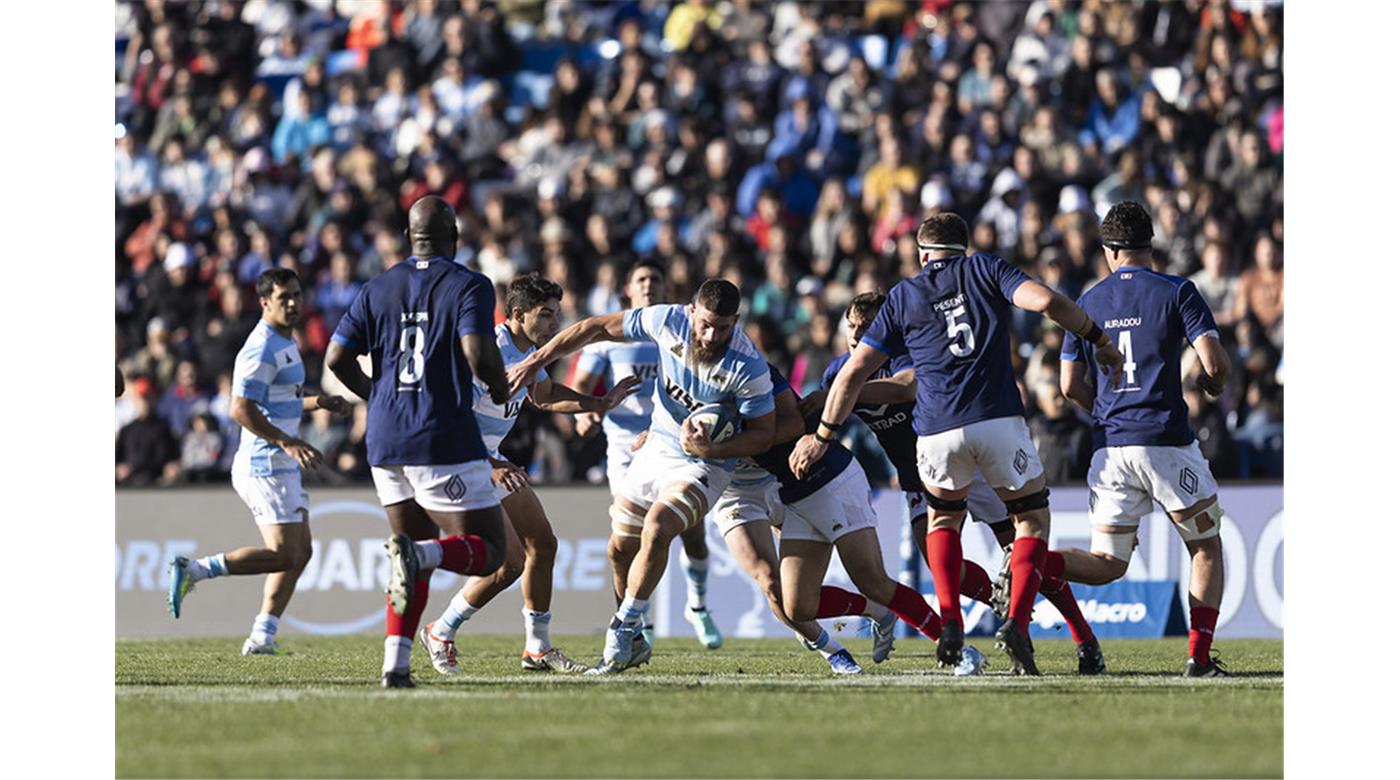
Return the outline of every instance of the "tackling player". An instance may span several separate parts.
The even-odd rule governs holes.
[[[501,355],[492,336],[495,292],[489,279],[454,262],[458,233],[452,206],[438,196],[419,198],[410,209],[408,235],[414,255],[365,284],[336,329],[326,355],[328,367],[353,393],[369,401],[366,441],[372,477],[394,534],[389,541],[390,571],[382,685],[387,688],[415,687],[409,671],[413,638],[427,600],[431,569],[440,567],[463,575],[488,575],[500,567],[505,557],[506,535],[502,512],[491,483],[491,468],[472,407],[474,375],[481,378],[498,404],[509,398]],[[361,369],[356,355],[369,353],[374,364],[373,381]]]
[[[419,635],[435,669],[444,674],[458,674],[454,639],[461,625],[494,597],[522,577],[526,644],[520,662],[526,671],[582,672],[586,667],[566,657],[549,639],[550,608],[557,541],[546,515],[523,470],[500,455],[499,446],[512,429],[528,394],[521,389],[504,404],[494,403],[484,382],[474,380],[476,419],[491,461],[495,494],[507,516],[505,564],[488,576],[469,579],[439,618],[423,628]],[[560,285],[534,274],[517,277],[509,285],[506,298],[508,319],[495,328],[496,343],[507,367],[517,363],[559,332]],[[635,377],[623,378],[603,397],[586,396],[556,384],[542,371],[528,397],[538,408],[560,413],[605,412],[614,408],[636,390],[641,381]]]
[[[576,417],[576,431],[582,438],[591,435],[600,424],[607,441],[607,475],[610,491],[616,500],[632,457],[637,437],[650,425],[659,359],[656,343],[649,341],[636,342],[598,342],[584,347],[579,353],[572,384],[579,393],[589,393],[602,378],[608,388],[614,387],[626,377],[634,376],[643,380],[639,391],[605,414],[589,413]],[[708,554],[704,525],[700,524],[682,532],[682,560],[687,582],[687,609],[684,616],[692,625],[700,642],[710,650],[722,645],[722,636],[705,602]],[[653,260],[638,261],[628,272],[623,292],[630,308],[640,308],[669,302],[664,270]],[[628,570],[640,547],[639,530],[613,523],[609,539],[608,556],[612,569],[615,598],[619,604],[624,597]],[[644,632],[650,632],[649,622],[644,615]]]
[[[1079,298],[1079,304],[1124,356],[1124,383],[1111,385],[1103,376],[1090,380],[1103,355],[1088,350],[1082,337],[1066,334],[1061,356],[1061,387],[1066,396],[1094,415],[1095,450],[1088,473],[1092,543],[1090,552],[1072,549],[1050,554],[1046,562],[1047,573],[1063,568],[1063,578],[1097,585],[1123,577],[1132,556],[1139,520],[1158,502],[1170,517],[1191,555],[1189,656],[1184,676],[1226,676],[1218,659],[1211,656],[1211,645],[1223,589],[1223,562],[1219,533],[1223,513],[1217,499],[1217,486],[1192,432],[1182,391],[1180,370],[1183,341],[1190,342],[1204,368],[1197,384],[1211,396],[1219,395],[1230,372],[1229,358],[1220,343],[1211,310],[1190,281],[1150,270],[1152,218],[1137,201],[1116,203],[1102,221],[1101,236],[1110,275]]]
[[[730,481],[735,458],[756,454],[772,445],[774,420],[771,384],[766,363],[754,344],[737,326],[740,292],[728,281],[713,279],[704,282],[689,305],[659,305],[589,318],[571,326],[508,371],[512,392],[532,382],[541,367],[596,341],[654,341],[659,349],[659,379],[661,390],[654,408],[649,436],[630,466],[612,513],[615,526],[641,532],[641,547],[629,568],[625,596],[608,630],[603,660],[591,673],[617,673],[650,657],[650,646],[640,639],[640,617],[666,567],[670,541],[686,529],[699,525]],[[733,403],[744,420],[743,430],[724,442],[712,443],[703,428],[685,422],[691,411],[710,403]]]
[[[959,530],[966,512],[968,489],[979,468],[1005,504],[1016,526],[1011,565],[1012,598],[1008,621],[997,631],[997,643],[1011,656],[1013,673],[1038,674],[1027,632],[1034,598],[1041,584],[1050,519],[1043,470],[1030,437],[1010,362],[1009,311],[1011,305],[1040,313],[1097,344],[1101,367],[1117,376],[1123,360],[1114,345],[1077,305],[991,254],[966,255],[969,238],[967,224],[955,214],[941,213],[923,221],[917,235],[922,271],[896,285],[853,354],[834,380],[816,433],[805,436],[792,453],[791,466],[799,478],[818,462],[851,412],[861,384],[891,356],[910,354],[918,381],[914,419],[920,476],[929,494],[928,559],[944,622],[937,655],[942,664],[959,662],[964,638],[958,597],[963,564]]]
[[[178,554],[171,560],[168,605],[173,617],[180,618],[183,600],[198,581],[221,576],[267,574],[261,609],[241,650],[244,655],[285,653],[276,642],[278,623],[293,594],[298,578],[312,555],[307,496],[301,485],[301,469],[321,463],[322,453],[296,436],[303,412],[323,408],[345,417],[352,411],[346,399],[324,395],[304,397],[305,369],[292,332],[301,319],[302,289],[296,272],[278,267],[263,272],[255,283],[263,316],[237,355],[232,381],[230,415],[243,429],[232,467],[232,486],[252,513],[265,546],[243,548],[193,559]]]

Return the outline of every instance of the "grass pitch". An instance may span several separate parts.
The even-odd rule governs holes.
[[[419,646],[414,649],[415,691],[383,691],[377,688],[382,647],[380,637],[285,637],[289,657],[241,657],[241,638],[118,641],[116,672],[116,774],[120,777],[986,777],[1282,776],[1282,642],[1269,640],[1216,642],[1234,678],[1182,680],[1185,639],[1103,642],[1110,675],[1080,679],[1071,642],[1060,640],[1035,643],[1043,679],[1010,678],[1007,660],[985,637],[970,640],[991,659],[986,676],[956,679],[937,669],[930,642],[902,638],[889,662],[870,664],[868,639],[846,643],[868,672],[860,677],[833,677],[820,657],[786,640],[727,640],[722,650],[706,651],[689,639],[659,639],[653,663],[615,678],[590,678],[522,672],[519,637],[474,637],[464,632],[458,658],[466,674],[448,679],[433,672]],[[596,662],[602,638],[558,637],[555,642],[579,661]]]

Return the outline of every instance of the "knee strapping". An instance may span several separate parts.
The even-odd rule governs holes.
[[[644,522],[644,515],[637,514],[614,503],[609,510],[614,534],[622,537],[633,538],[640,538]]]
[[[946,500],[933,495],[931,493],[926,495],[926,499],[930,507],[940,511],[954,512],[965,511],[967,508],[967,502],[966,498],[954,500]]]
[[[1217,500],[1208,507],[1181,521],[1174,521],[1177,530],[1184,542],[1192,542],[1201,541],[1218,536],[1224,513]]]
[[[680,518],[683,524],[683,530],[687,530],[701,523],[706,513],[706,502],[703,496],[697,496],[692,491],[686,490],[678,493],[671,494],[661,498],[658,502],[668,508]]]
[[[1126,563],[1130,561],[1137,542],[1136,532],[1130,533],[1110,533],[1094,529],[1091,536],[1091,552],[1106,554]]]
[[[1042,491],[1017,498],[1009,499],[1004,501],[1007,510],[1011,515],[1015,515],[1048,508],[1049,504],[1048,498],[1050,493],[1048,488],[1043,488]]]

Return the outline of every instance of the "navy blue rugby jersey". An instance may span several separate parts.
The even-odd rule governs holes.
[[[924,488],[917,467],[917,435],[913,429],[914,403],[898,404],[873,404],[857,403],[853,410],[875,435],[890,461],[895,467],[900,487],[904,491],[922,492]],[[884,379],[912,367],[912,361],[906,353],[886,361],[870,378]],[[821,385],[823,389],[830,390],[839,371],[849,361],[850,351],[834,360],[825,370]]]
[[[1010,303],[1016,289],[1031,278],[998,257],[983,253],[929,261],[916,276],[902,280],[892,289],[862,341],[892,357],[907,354],[913,359],[918,385],[913,427],[918,435],[931,435],[990,419],[1025,415],[1010,359]]]
[[[488,457],[473,409],[473,374],[459,343],[462,336],[478,333],[485,341],[493,338],[495,291],[490,279],[446,258],[407,258],[364,285],[337,327],[332,339],[353,352],[371,354],[373,370],[366,439],[370,465],[451,465]]]
[[[1183,278],[1125,265],[1083,294],[1078,303],[1118,347],[1125,359],[1121,386],[1111,387],[1112,378],[1099,372],[1093,347],[1080,336],[1066,333],[1060,359],[1084,362],[1096,391],[1093,409],[1095,449],[1105,446],[1183,446],[1195,440],[1181,388],[1181,356],[1185,343],[1217,331],[1211,310],[1192,283]]]
[[[776,477],[779,482],[779,498],[785,504],[790,504],[810,496],[829,483],[842,472],[852,460],[853,456],[841,443],[835,442],[829,445],[821,459],[810,468],[806,477],[798,479],[789,466],[789,458],[797,442],[793,440],[775,445],[763,453],[753,456],[753,460]],[[796,394],[784,375],[770,363],[769,368],[773,386],[773,396],[775,400],[782,392]],[[819,410],[805,420],[806,433],[812,433],[816,431],[820,416]]]

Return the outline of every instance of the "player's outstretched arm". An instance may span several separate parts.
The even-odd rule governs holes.
[[[1112,376],[1112,386],[1117,386],[1121,381],[1123,357],[1111,340],[1082,308],[1066,297],[1035,281],[1029,280],[1017,286],[1011,301],[1017,307],[1042,314],[1067,331],[1074,333],[1095,345],[1095,357],[1101,371]]]
[[[804,477],[808,469],[824,455],[828,446],[834,439],[845,420],[853,410],[859,396],[860,389],[868,379],[889,358],[887,354],[863,342],[858,344],[851,357],[838,373],[829,392],[816,433],[803,436],[798,442],[789,458],[789,466],[798,478]]]
[[[890,377],[867,381],[860,389],[857,399],[857,403],[874,404],[895,404],[914,403],[917,393],[917,384],[914,371],[911,367]],[[829,394],[827,389],[818,389],[802,398],[798,403],[799,410],[804,417],[823,410]],[[785,441],[780,434],[778,441]]]
[[[296,460],[301,467],[306,468],[319,464],[322,460],[322,455],[316,448],[301,440],[285,433],[268,421],[252,400],[235,394],[230,401],[230,417],[242,426],[257,436],[279,447]]]
[[[372,382],[359,365],[356,352],[333,339],[328,346],[326,354],[326,365],[342,384],[354,394],[364,400],[368,400],[371,392]]]
[[[551,340],[528,357],[512,366],[507,373],[510,394],[517,392],[533,381],[538,370],[592,343],[600,341],[627,341],[623,329],[624,311],[585,319],[559,332]]]
[[[509,388],[504,362],[494,338],[488,338],[479,333],[469,333],[461,337],[461,347],[474,376],[479,378],[487,385],[493,402],[503,405],[513,394],[515,389]]]
[[[326,409],[339,416],[348,417],[353,411],[353,404],[346,399],[337,396],[326,394],[303,396],[303,411],[307,412],[319,409]]]
[[[530,396],[533,403],[538,407],[546,411],[569,414],[586,413],[602,413],[614,408],[629,396],[635,393],[642,383],[640,377],[630,376],[617,383],[605,396],[596,396],[580,393],[570,388],[547,379],[537,382]]]
[[[1230,360],[1218,337],[1211,332],[1198,336],[1191,344],[1200,359],[1203,372],[1197,377],[1197,385],[1213,398],[1223,393],[1224,385],[1231,373]]]
[[[1095,394],[1094,386],[1086,378],[1087,368],[1083,362],[1078,360],[1061,360],[1060,387],[1063,394],[1074,403],[1087,412],[1092,413]]]

